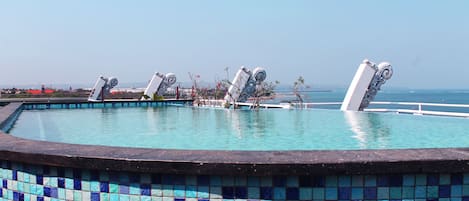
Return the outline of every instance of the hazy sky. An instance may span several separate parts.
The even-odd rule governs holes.
[[[0,85],[43,84],[93,84],[99,74],[118,77],[120,82],[144,82],[150,79],[154,72],[175,72],[179,81],[189,81],[188,71],[200,75],[202,80],[211,81],[226,78],[225,67],[229,67],[230,77],[243,65],[250,68],[258,66],[266,68],[269,80],[277,80],[284,84],[292,84],[300,74],[310,84],[348,86],[358,66],[365,57],[375,62],[388,61],[393,65],[394,75],[385,87],[432,88],[469,88],[469,1],[431,1],[425,0],[355,1],[296,1],[247,0],[243,1],[98,1],[25,1],[0,1]]]

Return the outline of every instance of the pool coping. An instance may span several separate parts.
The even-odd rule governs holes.
[[[111,171],[121,171],[170,174],[223,175],[249,175],[258,176],[281,175],[317,175],[340,174],[387,174],[408,173],[469,172],[469,148],[446,148],[412,149],[372,150],[284,151],[217,151],[195,150],[181,150],[119,147],[59,143],[24,139],[0,132],[0,160],[6,160],[31,164]],[[21,107],[21,103],[11,103],[0,110],[0,123],[12,116]]]

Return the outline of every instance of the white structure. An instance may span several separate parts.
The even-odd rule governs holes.
[[[175,74],[171,73],[169,73],[165,75],[157,72],[153,76],[151,80],[147,86],[141,99],[142,100],[154,100],[154,95],[162,96],[170,86],[176,83],[176,78]]]
[[[102,76],[100,76],[97,80],[93,88],[92,89],[90,94],[88,98],[88,101],[101,101],[104,99],[104,95],[109,94],[110,90],[114,87],[117,86],[118,82],[117,78],[113,77],[106,78]]]
[[[381,85],[385,83],[385,81],[391,78],[393,73],[391,65],[387,62],[383,62],[378,65],[369,61],[370,60],[365,59],[359,67],[350,85],[343,102],[341,108],[341,110],[345,111],[349,110],[354,111],[360,111],[367,107],[374,98],[377,93],[380,89]]]
[[[236,74],[224,98],[225,102],[229,103],[240,102],[245,102],[249,97],[254,95],[256,91],[256,86],[261,84],[266,78],[266,72],[263,68],[257,67],[252,72],[248,69],[244,67],[241,67]]]

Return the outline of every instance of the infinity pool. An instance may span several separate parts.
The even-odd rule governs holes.
[[[358,112],[345,112],[334,110],[290,110],[278,109],[253,111],[249,110],[231,110],[208,108],[200,108],[168,106],[158,107],[111,108],[91,109],[64,109],[24,110],[10,130],[10,134],[19,137],[36,140],[80,144],[171,149],[218,150],[343,150],[376,149],[433,148],[469,147],[469,119],[457,118],[422,116]]]

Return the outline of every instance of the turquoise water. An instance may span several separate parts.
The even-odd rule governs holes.
[[[342,150],[375,149],[430,148],[469,147],[469,119],[459,118],[389,114],[383,113],[345,112],[334,110],[322,110],[318,109],[298,110],[289,110],[279,109],[254,111],[248,110],[233,110],[168,106],[161,107],[88,109],[68,109],[24,110],[9,133],[15,136],[29,139],[80,144],[87,144],[132,147],[139,147],[173,149],[226,150]]]

